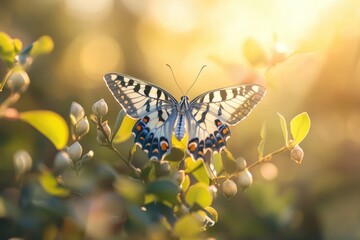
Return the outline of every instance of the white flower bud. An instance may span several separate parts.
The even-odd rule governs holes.
[[[72,160],[75,161],[79,160],[82,154],[83,149],[82,148],[82,147],[78,141],[74,142],[67,150],[67,152]]]
[[[77,135],[80,139],[82,137],[89,132],[90,127],[89,122],[87,118],[88,117],[85,117],[81,119],[77,124],[75,128],[76,137]]]
[[[28,152],[27,152],[24,150],[20,150],[15,153],[13,158],[15,170],[17,176],[20,176],[27,172],[27,171],[31,169],[32,165],[32,159]]]
[[[79,121],[85,117],[85,112],[83,108],[80,104],[76,102],[72,102],[70,109],[70,115],[71,123],[74,125],[76,125]]]
[[[10,72],[11,73],[7,75],[7,85],[10,90],[15,93],[19,93],[20,94],[26,91],[30,83],[30,79],[28,75],[25,71],[21,69],[17,69]]]
[[[239,157],[235,159],[235,160],[237,171],[242,171],[246,168],[247,164],[246,160],[242,157]]]
[[[300,146],[298,145],[296,145],[291,151],[291,159],[295,161],[296,163],[301,164],[302,161],[304,156],[304,152]]]
[[[105,99],[100,99],[99,101],[95,102],[92,106],[92,110],[93,114],[94,114],[98,117],[103,117],[107,114],[108,110],[108,108],[107,103],[103,100]]]
[[[237,192],[237,187],[235,183],[231,179],[227,179],[222,185],[223,195],[224,193],[225,197],[229,199],[233,197]]]
[[[237,179],[238,186],[239,185],[242,189],[243,191],[250,187],[252,185],[253,179],[252,175],[247,168],[245,170],[240,173]]]
[[[63,151],[61,151],[56,154],[53,165],[53,170],[55,175],[61,175],[64,171],[72,166],[72,161],[70,158],[70,157],[67,152]]]

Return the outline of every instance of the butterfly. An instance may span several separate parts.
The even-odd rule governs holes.
[[[204,156],[207,151],[218,152],[225,148],[226,142],[230,136],[230,130],[228,125],[235,125],[245,118],[252,110],[262,98],[265,94],[266,90],[263,86],[255,84],[245,84],[224,88],[214,90],[203,93],[191,101],[186,95],[181,97],[179,102],[169,93],[156,85],[140,80],[128,75],[117,73],[108,73],[104,75],[104,80],[111,93],[130,118],[138,119],[133,127],[132,132],[135,137],[134,142],[144,150],[148,155],[149,159],[154,159],[162,161],[167,154],[169,154],[172,147],[172,135],[173,133],[178,141],[182,140],[187,132],[188,136],[187,151],[192,158],[196,160],[200,159],[204,160]]]

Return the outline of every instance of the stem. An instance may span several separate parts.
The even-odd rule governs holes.
[[[137,168],[128,161],[126,159],[114,146],[108,135],[105,131],[101,122],[102,121],[98,121],[98,128],[103,134],[106,138],[107,146],[113,151],[114,151],[117,155],[127,166],[136,176],[140,177],[140,175],[138,171],[137,172]]]
[[[5,99],[5,100],[0,106],[0,118],[3,114],[4,115],[5,110],[10,106],[16,103],[20,98],[20,94],[18,93],[11,93],[7,99]]]
[[[273,159],[272,158],[272,157],[277,154],[288,151],[290,149],[286,146],[283,147],[268,154],[260,158],[255,162],[253,163],[248,167],[246,168],[250,169],[262,163],[267,162]]]

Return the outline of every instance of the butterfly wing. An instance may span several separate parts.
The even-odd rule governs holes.
[[[165,155],[168,154],[171,148],[171,137],[177,115],[178,115],[176,107],[178,103],[174,97],[164,90],[154,85],[124,74],[114,73],[107,73],[104,77],[105,82],[111,93],[127,114],[130,118],[138,119],[132,130],[135,137],[135,143],[148,153],[149,159],[154,158],[161,161]]]
[[[203,158],[206,151],[211,150],[214,152],[219,152],[226,146],[226,142],[230,135],[230,130],[228,125],[235,125],[245,118],[252,110],[265,94],[266,90],[263,86],[251,84],[247,84],[225,88],[207,92],[195,98],[189,105],[190,110],[187,114],[189,139],[188,144],[188,152],[194,159]]]

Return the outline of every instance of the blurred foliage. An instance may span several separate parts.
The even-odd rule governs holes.
[[[171,228],[175,236],[188,238],[187,233],[199,239],[209,236],[220,239],[356,239],[360,236],[358,215],[359,189],[359,108],[359,46],[360,32],[358,27],[360,2],[356,0],[292,1],[281,0],[259,1],[200,2],[190,1],[146,2],[134,0],[95,0],[90,3],[78,0],[34,1],[4,0],[0,4],[0,54],[4,61],[0,61],[0,103],[12,105],[0,119],[0,238],[21,237],[28,239],[53,239],[57,236],[66,239],[101,239],[105,236],[123,239],[168,239]],[[208,65],[195,86],[189,93],[190,98],[210,89],[242,83],[261,82],[265,79],[268,92],[261,104],[247,120],[233,128],[228,147],[234,157],[225,153],[214,155],[214,167],[187,160],[192,169],[181,161],[186,155],[182,154],[185,144],[175,142],[178,151],[168,156],[169,167],[147,161],[144,153],[133,148],[128,128],[127,134],[116,146],[123,159],[116,153],[93,143],[100,134],[90,127],[91,117],[80,114],[67,121],[70,128],[70,139],[63,150],[58,151],[51,140],[18,119],[19,113],[41,109],[50,110],[67,117],[73,101],[78,102],[87,109],[102,97],[109,104],[108,123],[116,122],[119,107],[108,92],[101,78],[105,72],[119,71],[151,81],[179,97],[180,92],[165,67],[167,63],[171,64],[184,92],[192,83],[199,66]],[[209,188],[214,198],[211,207],[189,209],[188,204],[173,207],[156,188],[147,190],[147,185],[160,179],[174,191],[177,185],[182,203],[188,189],[199,181],[214,183],[214,176],[209,176],[214,169],[217,176],[228,176],[217,180],[220,186],[227,180],[233,181],[239,189],[252,184],[245,192],[238,191],[230,200],[223,196],[221,187]],[[271,161],[236,176],[234,169],[242,169],[241,157],[251,164],[257,162],[256,147],[262,160],[266,157],[269,149],[277,149],[285,143],[294,147],[290,153],[281,153]],[[311,116],[311,130],[300,146],[306,151],[299,150],[292,140],[299,139],[292,129],[304,121],[292,123],[291,118],[304,110]],[[47,192],[41,179],[47,179],[47,188],[70,191],[70,195],[61,196]],[[12,94],[8,86],[15,86],[21,97],[7,98]],[[120,137],[117,130],[116,123],[111,129],[111,138]],[[284,119],[279,126],[275,112],[282,112]],[[292,158],[297,164],[303,158],[301,167],[286,160]],[[130,158],[135,169],[131,170],[126,164]],[[267,124],[258,135],[264,118]],[[36,53],[47,53],[52,50],[51,54],[42,57]],[[18,83],[31,83],[29,89]],[[199,232],[206,224],[207,231]],[[176,203],[175,197],[171,197],[170,202]]]

